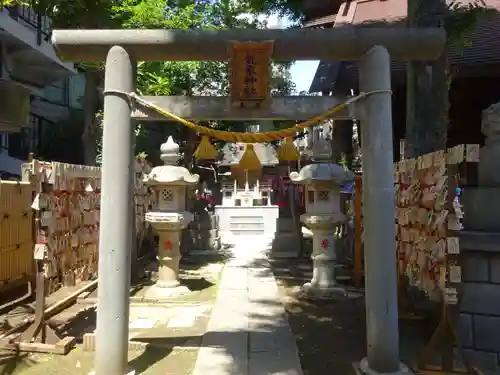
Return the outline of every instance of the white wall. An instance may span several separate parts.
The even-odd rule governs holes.
[[[279,210],[278,206],[233,207],[223,206],[216,206],[215,211],[218,217],[220,235],[222,244],[233,244],[242,239],[246,241],[251,237],[256,237],[260,240],[271,241],[274,239],[276,233]]]

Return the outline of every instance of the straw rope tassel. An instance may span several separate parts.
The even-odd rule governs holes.
[[[240,160],[238,164],[239,168],[245,170],[256,170],[261,168],[261,165],[260,160],[256,154],[254,149],[254,145],[252,144],[247,144],[246,149]]]
[[[217,149],[212,145],[210,141],[208,136],[202,136],[201,142],[200,143],[194,153],[194,157],[199,160],[212,160],[217,159],[218,153]]]
[[[293,142],[293,138],[291,137],[287,137],[284,142],[279,148],[277,152],[278,159],[282,161],[297,161],[299,158],[299,153]]]

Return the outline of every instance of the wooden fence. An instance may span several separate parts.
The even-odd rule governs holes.
[[[33,186],[28,182],[4,181],[0,181],[0,291],[10,286],[15,285],[34,276],[33,247],[33,215],[31,207],[33,196]]]

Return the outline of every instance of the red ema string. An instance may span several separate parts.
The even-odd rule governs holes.
[[[327,239],[323,239],[321,243],[321,247],[323,248],[327,248],[329,245],[329,241]]]
[[[436,183],[426,184],[422,182],[421,184],[421,188],[424,189],[432,187],[435,187],[436,185]]]
[[[165,242],[164,240],[164,248],[170,250],[172,249],[172,244],[170,240],[166,240]]]
[[[68,196],[73,194],[72,192],[64,191],[57,191],[55,194],[56,197],[63,196]]]
[[[440,263],[439,260],[428,260],[428,266],[429,276],[431,280],[436,281],[438,280],[438,278],[440,271],[438,265],[439,267]]]
[[[424,205],[420,203],[418,205],[419,208],[422,208],[426,210],[427,211],[431,211],[434,209],[430,208],[429,208]]]

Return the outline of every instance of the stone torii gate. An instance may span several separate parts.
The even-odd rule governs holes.
[[[359,60],[359,76],[361,92],[378,92],[367,97],[357,107],[356,117],[362,121],[361,133],[362,139],[365,233],[367,349],[367,358],[363,361],[365,373],[400,373],[396,281],[396,259],[393,152],[391,106],[390,57],[397,60],[431,60],[437,58],[445,42],[444,29],[344,28],[328,29],[253,30],[200,30],[192,31],[168,30],[53,30],[52,41],[63,60],[70,61],[106,61],[105,90],[109,91],[104,100],[103,159],[100,230],[99,282],[95,369],[97,375],[122,375],[126,373],[129,311],[130,259],[132,248],[130,233],[132,226],[132,188],[134,132],[132,119],[145,120],[160,119],[133,107],[129,97],[119,92],[130,93],[135,88],[134,60],[228,60],[228,42],[252,42],[274,41],[273,60]],[[269,109],[231,109],[228,98],[197,97],[193,98],[159,97],[146,99],[184,118],[209,119],[303,119],[317,115],[339,103],[334,97],[274,98]]]

